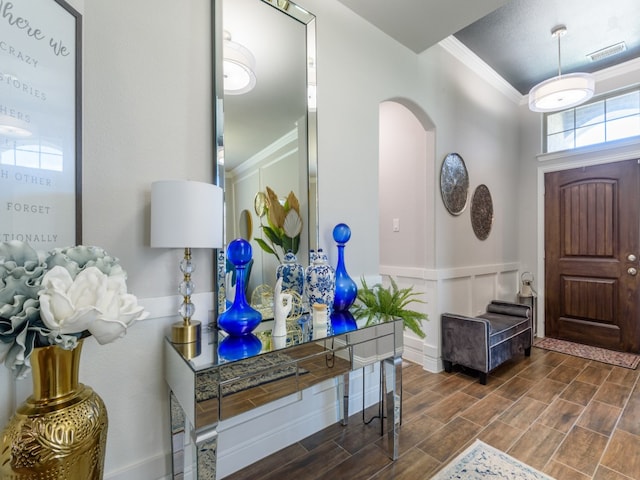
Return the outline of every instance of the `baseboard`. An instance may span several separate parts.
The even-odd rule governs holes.
[[[424,340],[419,338],[415,338],[404,335],[403,343],[403,349],[402,358],[408,361],[422,365],[424,355],[423,350]]]
[[[151,480],[170,480],[171,464],[171,459],[170,454],[160,454],[151,457],[140,462],[117,470],[118,471],[105,472],[104,480],[138,480],[142,479]]]
[[[434,345],[425,344],[423,352],[423,359],[422,364],[425,370],[433,373],[437,373],[443,371],[444,367],[443,366],[439,348]]]

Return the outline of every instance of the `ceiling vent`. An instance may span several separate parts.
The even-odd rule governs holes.
[[[620,53],[626,50],[626,46],[625,42],[621,42],[604,48],[589,54],[586,56],[593,62],[601,60]]]

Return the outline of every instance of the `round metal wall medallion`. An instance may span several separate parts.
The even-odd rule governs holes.
[[[494,216],[492,198],[489,190],[487,186],[482,184],[476,188],[472,197],[471,206],[471,221],[474,232],[478,239],[485,240],[489,235],[492,227]]]
[[[442,199],[447,210],[453,215],[458,215],[464,211],[467,203],[469,183],[468,173],[464,161],[461,156],[456,153],[452,153],[447,155],[442,164],[440,175],[440,187]]]

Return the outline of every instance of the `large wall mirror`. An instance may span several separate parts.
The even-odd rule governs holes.
[[[236,238],[250,240],[253,250],[253,260],[245,290],[250,301],[253,292],[267,285],[273,287],[276,281],[276,270],[281,261],[274,254],[265,252],[260,245],[260,240],[270,243],[262,227],[269,224],[261,208],[268,187],[274,192],[283,204],[292,191],[298,200],[302,227],[297,255],[298,262],[305,266],[309,263],[309,250],[317,248],[318,239],[317,216],[317,140],[315,90],[316,82],[315,16],[287,0],[214,0],[215,99],[217,151],[217,182],[225,189],[225,238],[227,243]],[[217,277],[218,285],[218,310],[224,311],[226,298],[225,279],[229,269],[221,249],[218,259]],[[277,249],[281,260],[284,251]]]

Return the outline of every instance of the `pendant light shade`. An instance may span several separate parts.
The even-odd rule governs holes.
[[[561,60],[560,39],[566,32],[566,27],[561,25],[552,29],[552,36],[558,37],[558,76],[552,78],[544,81],[538,84],[531,89],[529,93],[529,107],[531,111],[538,112],[548,112],[557,111],[576,106],[587,101],[593,96],[595,89],[595,80],[592,74],[584,73],[577,73],[562,75],[561,70]]]
[[[548,112],[560,110],[578,105],[588,100],[593,96],[595,88],[595,82],[592,75],[584,73],[576,73],[555,77],[544,81],[533,87],[529,94],[529,109],[536,112]]]
[[[232,95],[240,95],[250,91],[256,86],[255,63],[255,58],[251,52],[244,46],[232,40],[229,32],[224,31],[223,62],[224,93]]]
[[[21,138],[30,137],[33,133],[31,127],[26,121],[7,115],[0,115],[0,134],[8,137]]]

